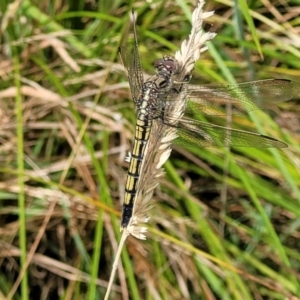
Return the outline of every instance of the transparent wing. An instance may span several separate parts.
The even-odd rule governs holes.
[[[232,129],[199,121],[197,121],[186,119],[181,119],[177,125],[179,138],[175,139],[174,144],[190,147],[220,147],[225,146],[244,147],[267,148],[283,148],[288,146],[286,144],[270,137],[255,133],[239,130]]]
[[[143,73],[138,47],[136,31],[135,24],[135,19],[133,14],[134,39],[134,46],[133,53],[130,53],[126,48],[122,47],[119,48],[119,52],[122,62],[124,66],[127,71],[127,74],[131,92],[134,102],[136,103],[138,98],[144,81],[143,77]]]
[[[188,114],[199,112],[210,115],[246,114],[245,113],[253,110],[271,108],[274,104],[292,99],[300,96],[300,85],[292,81],[283,79],[271,79],[269,80],[256,81],[232,85],[184,85],[181,92],[184,93],[188,101],[186,112]],[[176,99],[175,95],[170,95],[169,100]]]

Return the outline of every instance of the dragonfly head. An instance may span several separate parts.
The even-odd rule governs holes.
[[[165,73],[171,74],[175,74],[178,72],[179,68],[178,62],[177,61],[173,56],[165,55],[163,58],[159,59],[154,62],[154,66],[158,74]]]

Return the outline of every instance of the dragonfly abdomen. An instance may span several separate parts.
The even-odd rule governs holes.
[[[137,120],[135,130],[134,144],[133,145],[130,161],[125,188],[125,194],[123,206],[123,212],[122,216],[121,227],[123,228],[127,227],[132,216],[133,206],[135,199],[137,191],[137,186],[139,181],[140,175],[141,167],[143,160],[145,151],[149,138],[152,124],[152,120],[148,118],[146,113],[142,113]]]

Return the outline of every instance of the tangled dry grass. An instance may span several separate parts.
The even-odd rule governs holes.
[[[58,1],[51,3],[23,0],[1,7],[0,112],[0,251],[1,255],[0,282],[0,299],[103,299],[119,237],[119,222],[127,164],[124,160],[131,145],[135,116],[123,68],[118,59],[117,50],[122,38],[130,37],[128,17],[129,7],[125,2],[114,2],[110,5],[91,1]],[[262,112],[255,113],[254,123],[248,118],[233,118],[232,127],[263,132],[289,144],[289,148],[281,152],[252,149],[233,150],[233,156],[222,149],[176,149],[171,161],[166,164],[166,177],[160,181],[162,187],[155,192],[147,242],[128,238],[112,299],[217,299],[297,299],[300,290],[299,271],[299,183],[299,108],[296,100],[282,104],[276,109],[272,119]],[[253,2],[248,12],[254,23],[255,32],[246,18],[247,14],[242,8],[238,10],[233,2],[208,2],[206,11],[216,10],[215,17],[210,21],[218,35],[195,68],[194,83],[229,82],[234,78],[239,82],[269,78],[285,78],[300,82],[299,30],[299,4],[292,2]],[[188,16],[194,5],[185,6],[168,1],[135,2],[134,7],[139,16],[138,31],[141,55],[146,74],[153,74],[152,62],[158,57],[175,52],[190,30]],[[228,154],[229,160],[224,174],[224,158]],[[262,62],[259,49],[265,58]],[[255,43],[255,35],[261,47]]]

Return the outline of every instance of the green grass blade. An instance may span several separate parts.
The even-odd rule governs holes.
[[[18,53],[14,50],[15,86],[17,87],[16,106],[16,112],[17,134],[17,140],[18,176],[18,184],[20,191],[18,197],[19,219],[19,234],[20,248],[21,256],[20,254],[22,275],[21,280],[21,299],[24,300],[30,299],[28,297],[29,293],[28,286],[28,275],[26,262],[27,258],[27,249],[26,226],[26,206],[25,202],[24,181],[24,152],[23,119],[22,107],[23,107],[22,97],[20,91],[20,66],[18,57]]]

